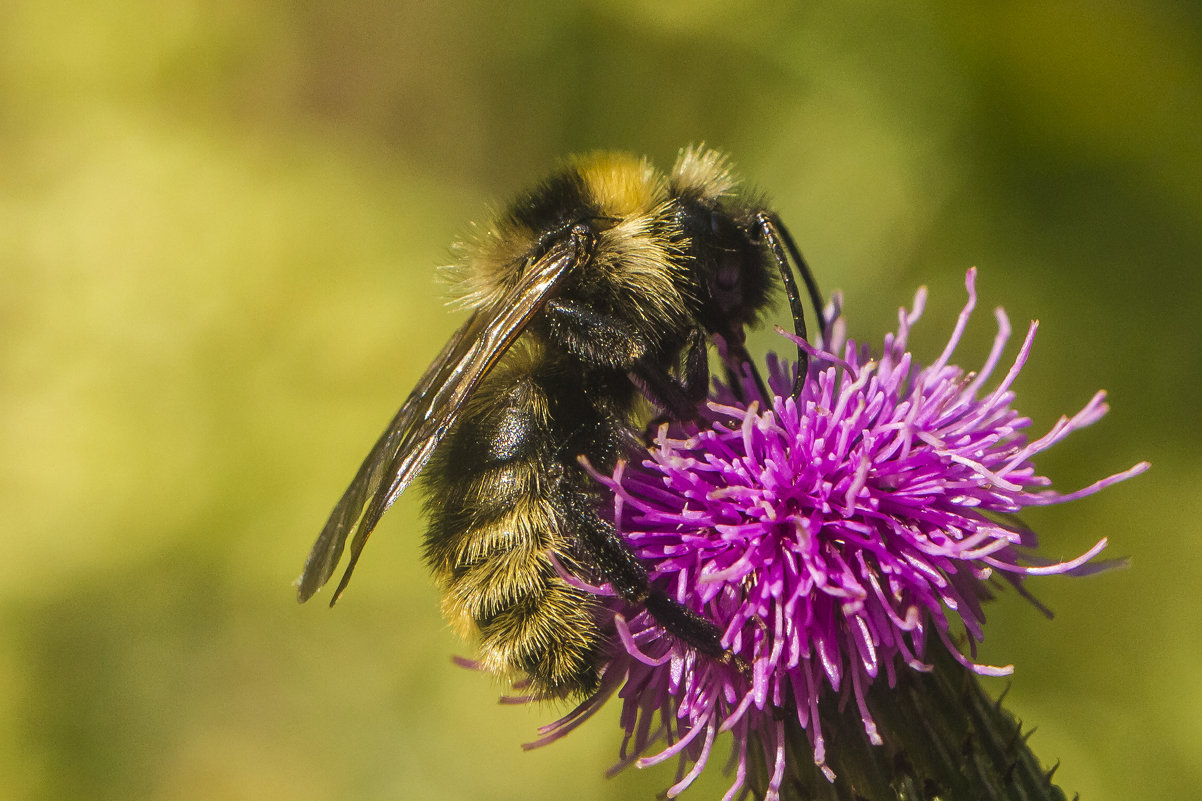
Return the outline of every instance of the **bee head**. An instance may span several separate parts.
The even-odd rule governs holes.
[[[700,302],[697,318],[708,331],[741,342],[744,327],[753,324],[767,305],[772,281],[770,268],[755,225],[755,208],[737,193],[738,183],[730,173],[725,155],[703,146],[693,146],[682,151],[671,174],[670,191],[676,203],[675,223],[686,246]]]
[[[751,213],[737,206],[682,197],[676,219],[688,243],[688,252],[698,284],[701,306],[697,313],[698,320],[710,332],[741,340],[743,328],[755,323],[767,305],[772,285],[772,272],[763,247],[754,231]]]

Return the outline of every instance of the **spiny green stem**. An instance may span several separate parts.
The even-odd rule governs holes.
[[[789,760],[781,797],[782,801],[1065,801],[1065,794],[1051,782],[1052,771],[1045,771],[1031,751],[1020,724],[983,690],[978,678],[937,647],[931,657],[934,669],[930,674],[900,668],[896,687],[891,688],[879,680],[868,694],[869,705],[884,743],[877,747],[867,740],[856,704],[850,700],[840,711],[836,698],[820,704],[828,765],[838,774],[832,783],[813,765],[812,750],[806,734],[795,722],[787,725]],[[769,780],[764,761],[752,760],[749,783],[758,798],[763,798]]]

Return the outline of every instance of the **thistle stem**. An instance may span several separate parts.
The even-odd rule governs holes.
[[[1065,794],[1050,781],[1053,771],[1045,771],[1030,749],[1020,723],[982,689],[978,676],[966,670],[941,648],[933,648],[929,657],[935,669],[930,673],[899,669],[896,686],[890,689],[884,681],[875,682],[867,698],[884,744],[876,747],[868,741],[856,704],[848,702],[839,710],[837,698],[820,703],[828,766],[837,774],[831,783],[813,763],[812,749],[805,732],[793,720],[787,726],[787,772],[779,796],[784,801],[1065,801]],[[763,760],[750,760],[748,782],[756,798],[764,798],[769,776]]]

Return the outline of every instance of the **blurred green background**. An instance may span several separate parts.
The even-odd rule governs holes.
[[[649,799],[673,781],[669,767],[602,777],[617,751],[615,711],[549,749],[519,751],[560,710],[497,706],[498,686],[449,662],[470,652],[441,622],[437,595],[419,562],[419,502],[407,495],[384,521],[342,605],[296,605],[291,584],[321,523],[384,424],[456,323],[433,272],[467,222],[571,152],[597,147],[630,148],[669,167],[678,147],[699,140],[729,151],[745,179],[765,189],[803,247],[825,291],[844,289],[852,335],[877,342],[921,283],[933,293],[915,348],[933,358],[963,301],[963,271],[978,264],[982,303],[961,363],[978,365],[994,329],[989,307],[1005,304],[1019,333],[1031,317],[1043,321],[1018,402],[1042,430],[1105,387],[1115,408],[1103,422],[1054,449],[1040,465],[1065,490],[1148,458],[1152,472],[1079,504],[1029,514],[1051,557],[1073,557],[1105,534],[1132,568],[1085,579],[1036,579],[1028,586],[1058,614],[1049,622],[1011,592],[994,605],[983,660],[1017,665],[1013,680],[988,683],[1035,732],[1032,744],[1066,789],[1090,800],[1193,798],[1202,781],[1202,613],[1199,602],[1199,290],[1202,249],[1202,7],[1192,2],[996,2],[968,14],[958,3],[454,3],[310,2],[7,0],[0,8],[0,501],[0,797],[7,799]],[[685,798],[717,798],[727,782],[713,767]]]

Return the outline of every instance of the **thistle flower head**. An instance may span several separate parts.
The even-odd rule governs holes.
[[[612,491],[614,519],[623,536],[649,567],[657,586],[724,629],[723,644],[738,658],[727,663],[704,658],[663,631],[647,612],[596,586],[611,619],[613,647],[598,694],[543,731],[543,744],[573,730],[615,692],[621,700],[625,736],[620,764],[649,765],[678,756],[680,769],[669,798],[683,791],[705,767],[718,733],[733,731],[731,799],[744,788],[751,749],[760,748],[770,770],[767,797],[776,797],[785,772],[785,718],[793,718],[807,733],[814,762],[828,774],[819,700],[828,695],[855,700],[869,741],[881,742],[865,692],[876,681],[894,682],[897,670],[929,670],[923,654],[944,647],[972,672],[1002,675],[1011,669],[977,664],[971,656],[983,635],[981,601],[989,596],[986,581],[996,574],[1018,587],[1027,575],[1090,572],[1105,539],[1072,561],[1051,563],[1035,555],[1036,537],[1013,516],[1026,508],[1078,499],[1144,470],[1144,463],[1069,494],[1054,493],[1032,463],[1037,454],[1106,414],[1103,392],[1036,440],[1023,434],[1031,422],[1012,408],[1012,384],[1028,357],[1036,327],[1032,324],[1009,370],[989,387],[1011,330],[1004,313],[997,310],[998,332],[985,365],[972,374],[949,362],[975,304],[974,270],[966,277],[969,299],[942,354],[924,368],[907,352],[908,333],[923,311],[923,289],[875,357],[867,347],[845,338],[841,319],[828,326],[820,348],[807,345],[808,376],[800,397],[790,397],[795,366],[770,358],[768,384],[774,397],[762,397],[750,376],[738,388],[719,387],[707,408],[703,430],[675,425],[661,428],[646,459],[597,478]]]

